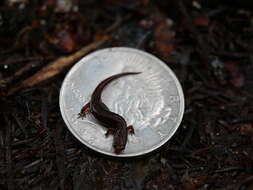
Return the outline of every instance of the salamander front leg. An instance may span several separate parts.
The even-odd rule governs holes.
[[[82,118],[82,120],[85,116],[86,118],[86,114],[90,113],[90,102],[89,102],[83,106],[79,114],[78,113],[78,118]]]
[[[129,125],[127,128],[129,134],[133,135],[134,133],[135,135],[134,129],[132,125]]]

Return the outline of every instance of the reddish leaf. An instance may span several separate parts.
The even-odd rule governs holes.
[[[55,46],[58,49],[66,53],[74,51],[76,49],[77,45],[74,40],[74,36],[67,30],[65,29],[61,29],[63,30],[55,31],[55,32],[51,38],[50,37],[49,42]]]
[[[195,177],[193,180],[193,182],[197,187],[202,185],[206,183],[205,182],[207,178],[207,176],[197,176],[199,177]]]
[[[80,17],[80,15],[74,13],[70,13],[68,18],[64,23],[60,23],[56,25],[54,30],[48,37],[48,41],[53,45],[59,50],[65,53],[69,53],[74,51],[78,49],[85,44],[90,41],[90,33],[85,24],[85,22],[83,22],[83,18]]]
[[[194,177],[188,176],[184,176],[182,182],[182,184],[179,189],[182,190],[197,190],[197,186],[198,187],[204,184],[206,179],[207,179],[207,176],[202,176]]]
[[[241,126],[240,129],[240,134],[243,135],[248,135],[252,133],[253,131],[253,126],[250,124],[245,124]]]
[[[193,181],[193,178],[189,176],[184,176],[183,179],[182,184],[179,188],[179,190],[197,190],[196,186]]]
[[[154,34],[155,46],[156,50],[160,55],[161,56],[166,59],[170,57],[171,56],[171,52],[174,50],[174,46],[175,30],[174,32],[171,28],[171,23],[167,22],[161,22],[155,29]]]
[[[56,6],[57,0],[48,0],[44,1],[42,5],[38,10],[38,12],[39,16],[43,16],[43,17],[48,15],[49,14],[49,10],[54,7]]]
[[[193,18],[193,24],[197,26],[208,26],[209,24],[209,17],[205,15],[195,15]]]

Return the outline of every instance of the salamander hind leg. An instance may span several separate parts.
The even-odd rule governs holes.
[[[90,102],[89,102],[83,106],[79,114],[78,113],[78,118],[82,118],[83,120],[84,116],[85,118],[87,114],[90,113]]]
[[[131,135],[134,134],[135,134],[134,129],[132,125],[129,125],[127,128],[127,129],[130,135],[131,133]]]
[[[110,135],[114,135],[116,131],[115,129],[111,128],[109,128],[105,134],[106,138],[107,137]]]

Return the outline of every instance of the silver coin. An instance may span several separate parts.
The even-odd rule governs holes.
[[[86,56],[73,66],[66,76],[62,85],[60,93],[60,108],[62,116],[68,128],[77,139],[90,148],[98,152],[108,155],[118,157],[126,157],[139,156],[150,152],[160,147],[170,139],[180,125],[183,116],[184,108],[184,98],[181,86],[175,75],[169,67],[162,61],[150,54],[136,49],[130,48],[116,47],[118,48],[110,48],[96,51]],[[102,100],[108,107],[112,111],[119,114],[124,117],[128,125],[134,125],[135,135],[128,135],[128,141],[124,151],[119,154],[115,154],[112,145],[113,136],[105,137],[106,129],[97,122],[92,115],[87,115],[85,119],[78,118],[78,114],[85,103],[89,102],[92,93],[95,88],[100,82],[108,77],[123,72],[142,72],[141,74],[122,77],[110,83],[104,90],[102,94]]]

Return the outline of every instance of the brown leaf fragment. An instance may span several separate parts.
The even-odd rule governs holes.
[[[68,53],[68,52],[72,52],[77,49],[77,44],[74,38],[74,37],[69,31],[65,30],[61,30],[52,37],[52,39],[50,39],[50,43],[57,47],[57,48],[63,52]]]
[[[46,36],[48,43],[50,44],[56,49],[64,53],[71,53],[77,50],[85,44],[89,43],[91,39],[91,35],[90,31],[87,27],[87,25],[86,21],[82,18],[80,14],[76,13],[71,13],[67,19],[61,23],[57,23],[54,28],[52,32],[48,33]]]
[[[194,180],[192,177],[188,176],[184,176],[182,180],[182,184],[179,188],[179,190],[197,190],[196,185],[195,185],[193,180]]]
[[[18,85],[12,88],[8,91],[7,96],[11,95],[15,92],[19,90],[27,87],[31,87],[51,78],[54,77],[59,74],[74,63],[76,61],[89,52],[96,49],[105,43],[109,38],[107,35],[106,37],[105,37],[98,41],[96,41],[84,47],[78,51],[69,56],[67,56],[61,57],[45,66],[39,71],[32,76],[28,78],[22,82]]]
[[[226,62],[225,67],[228,72],[228,75],[229,79],[228,79],[231,84],[232,85],[237,88],[239,88],[243,87],[244,83],[244,76],[237,65],[233,63],[227,63]]]
[[[246,135],[251,132],[253,132],[253,126],[250,124],[243,124],[240,128],[240,134],[242,135]]]
[[[166,21],[162,22],[155,28],[154,34],[155,46],[155,47],[159,54],[161,56],[166,59],[170,57],[173,50],[174,50],[174,46],[175,30],[174,32],[171,28],[171,23]]]
[[[241,135],[249,137],[252,142],[253,140],[253,128],[252,124],[244,124],[240,127],[239,132]]]
[[[200,176],[194,177],[188,176],[184,176],[182,180],[182,184],[179,189],[182,190],[196,190],[197,188],[198,187],[204,184],[207,178],[207,176]]]
[[[199,26],[206,27],[209,25],[209,17],[207,15],[201,14],[203,15],[198,14],[198,15],[193,16],[193,23],[195,26]]]
[[[197,187],[202,185],[206,183],[205,182],[207,178],[207,176],[198,176],[194,178],[193,181],[194,183]]]

